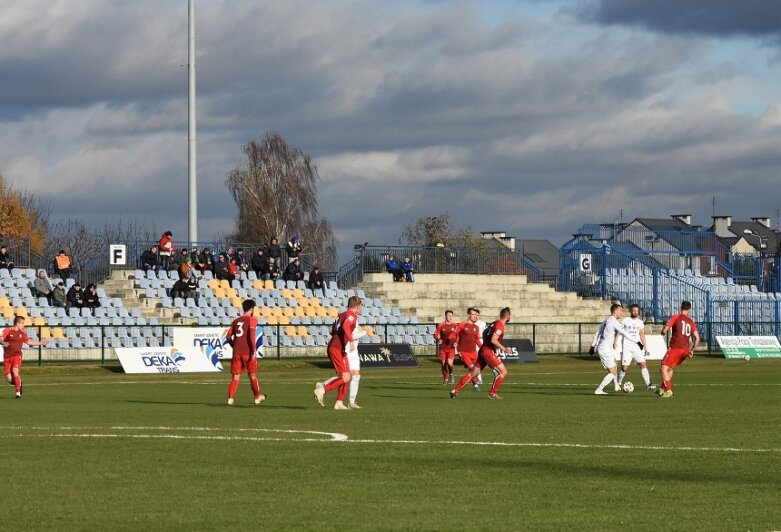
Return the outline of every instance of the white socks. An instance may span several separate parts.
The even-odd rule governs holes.
[[[359,386],[360,379],[360,375],[352,375],[349,385],[349,403],[352,404],[356,402]]]
[[[647,387],[651,385],[650,376],[649,372],[647,368],[641,368],[641,374],[643,379],[646,386]]]
[[[622,370],[619,370],[617,376],[617,383],[620,387],[621,383],[622,385],[623,379],[626,373]]]
[[[597,390],[601,390],[606,386],[612,381],[616,380],[616,376],[611,373],[609,373],[605,375],[605,376],[598,387]]]

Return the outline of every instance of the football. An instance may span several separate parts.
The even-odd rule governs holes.
[[[622,388],[623,392],[628,393],[632,393],[634,390],[634,386],[632,382],[624,382],[622,386]]]

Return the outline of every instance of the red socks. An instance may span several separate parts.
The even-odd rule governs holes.
[[[256,379],[250,379],[250,381],[252,389],[254,396],[256,399],[260,397],[260,384],[258,380]]]
[[[500,375],[496,377],[489,393],[490,395],[494,395],[497,393],[501,386],[504,379],[504,376],[500,374]]]
[[[464,386],[470,381],[470,373],[467,373],[460,379],[456,386],[454,392],[459,393]]]
[[[339,385],[337,397],[337,401],[338,401],[342,402],[345,398],[347,395],[348,390],[349,386],[347,383],[343,383],[340,378],[340,380],[341,384]]]
[[[233,378],[230,382],[228,392],[228,397],[230,398],[234,398],[234,397],[239,385],[239,381],[234,379]]]

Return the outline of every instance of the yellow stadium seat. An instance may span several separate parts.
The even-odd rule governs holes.
[[[0,308],[10,307],[10,303],[7,297],[0,297]]]
[[[271,310],[272,317],[273,316],[279,317],[283,316],[283,313],[281,308],[277,307],[273,307]]]
[[[306,307],[302,310],[304,310],[304,315],[307,317],[317,317],[317,313],[315,308],[311,307]]]
[[[297,307],[293,309],[293,316],[298,317],[305,317],[306,315],[303,307]]]
[[[316,297],[313,297],[309,299],[309,302],[310,306],[317,307],[321,306],[321,304],[320,300]]]
[[[253,289],[258,290],[262,290],[263,288],[263,281],[256,279],[254,280],[253,280],[251,284]]]
[[[238,294],[234,288],[230,287],[229,287],[225,289],[225,291],[226,297],[230,299],[237,298],[238,298]]]
[[[20,307],[15,309],[15,312],[17,316],[28,317],[28,310],[24,307]]]
[[[279,324],[282,325],[289,325],[291,321],[291,320],[289,317],[285,316],[281,316],[277,318]]]
[[[286,326],[285,328],[284,326],[284,331],[287,336],[297,336],[296,329],[295,327],[291,326]]]
[[[64,338],[64,333],[63,329],[59,327],[56,327],[51,330],[52,335],[51,337],[55,339],[60,339]]]
[[[282,312],[283,316],[289,317],[293,317],[294,315],[294,309],[291,307],[286,307],[282,309]]]
[[[228,280],[227,279],[223,279],[218,281],[220,289],[221,288],[226,289],[230,288],[230,284]]]
[[[32,319],[32,325],[35,326],[45,326],[47,322],[45,318],[37,317],[39,318],[36,318]]]
[[[278,318],[275,316],[270,316],[266,317],[267,324],[272,325],[277,325],[278,323]]]
[[[295,298],[296,302],[297,302],[297,306],[302,307],[306,307],[311,305],[309,305],[309,301],[307,298],[303,297],[302,297]]]
[[[242,301],[240,298],[236,297],[231,299],[231,304],[235,307],[241,309],[242,307]]]
[[[210,289],[215,290],[220,287],[219,286],[219,281],[216,279],[210,279],[207,283],[207,285]]]
[[[51,330],[47,327],[43,327],[41,330],[41,339],[48,339],[52,337],[52,335]]]
[[[308,336],[308,332],[305,326],[298,326],[297,331],[297,335],[300,336],[304,337]]]
[[[256,318],[262,317],[261,316],[261,312],[259,307],[255,307],[252,311],[252,316]]]
[[[292,297],[292,291],[289,289],[285,288],[281,290],[281,293],[282,297],[287,299]]]
[[[263,288],[270,291],[275,289],[274,282],[270,280],[265,280],[264,283]]]
[[[335,307],[329,307],[327,310],[327,316],[332,317],[337,317],[339,313],[339,310]]]
[[[300,299],[304,297],[303,291],[301,289],[295,288],[297,289],[292,290],[292,297],[298,299]]]
[[[260,311],[260,316],[264,317],[265,318],[269,318],[273,317],[273,315],[270,308],[268,307],[261,307],[259,313]]]
[[[226,297],[226,295],[224,289],[220,287],[216,287],[218,288],[213,289],[213,291],[215,298],[221,299]]]
[[[13,318],[15,315],[14,309],[10,307],[3,307],[2,311],[4,318]]]

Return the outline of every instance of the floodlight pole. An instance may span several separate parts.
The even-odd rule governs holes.
[[[188,85],[189,91],[188,102],[188,201],[189,222],[188,227],[190,245],[196,245],[198,240],[197,227],[197,190],[196,167],[196,112],[195,108],[196,96],[195,33],[195,0],[189,0],[188,13]]]

